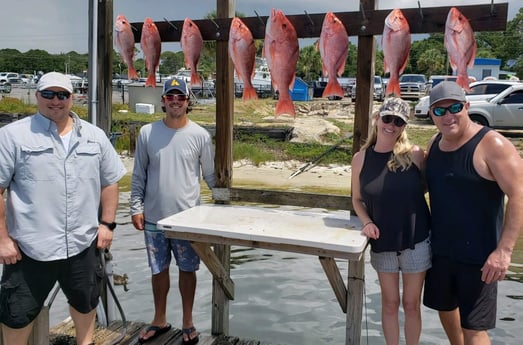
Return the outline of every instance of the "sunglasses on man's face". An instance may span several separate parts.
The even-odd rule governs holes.
[[[167,101],[171,102],[172,101],[177,101],[181,102],[187,100],[187,96],[182,94],[167,94],[162,97]]]
[[[404,120],[397,116],[391,115],[385,115],[381,117],[383,123],[388,124],[392,122],[397,127],[401,127],[405,125],[406,123]]]
[[[435,107],[431,110],[436,117],[440,117],[445,115],[447,111],[447,109],[450,114],[455,114],[460,112],[464,109],[464,104],[460,102],[452,104],[448,107]]]
[[[68,99],[71,95],[71,93],[66,91],[58,91],[46,90],[42,90],[41,92],[40,90],[40,95],[45,99],[51,100],[54,99],[55,96],[59,98],[58,99],[62,101]]]

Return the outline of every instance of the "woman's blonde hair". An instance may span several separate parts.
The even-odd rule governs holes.
[[[399,167],[403,171],[409,168],[413,164],[411,152],[413,145],[408,138],[407,133],[404,128],[394,145],[393,151],[391,157],[387,163],[388,170],[395,172]],[[370,134],[362,148],[364,150],[375,145],[377,141],[377,121],[379,117],[379,113],[377,111],[372,118],[372,125]]]

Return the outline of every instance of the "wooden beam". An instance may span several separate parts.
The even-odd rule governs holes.
[[[457,7],[470,21],[474,31],[502,31],[506,29],[508,10],[508,3],[459,6]],[[381,35],[383,31],[384,21],[390,10],[377,10],[367,9],[363,12],[358,11],[350,12],[335,12],[347,29],[349,36],[358,36]],[[451,6],[441,6],[443,7],[409,8],[401,9],[408,20],[412,34],[444,32],[445,21]],[[312,38],[319,37],[325,13],[318,13],[314,14],[300,15],[285,14],[295,27],[299,38]],[[204,40],[227,41],[228,39],[231,19],[219,16],[214,22],[206,19],[194,20],[200,29]],[[169,22],[163,21],[155,22],[159,30],[163,42],[179,42],[183,25],[183,20],[169,20]],[[241,19],[249,27],[255,39],[263,39],[265,35],[265,24],[269,16],[261,16],[259,17],[245,17]],[[143,22],[132,23],[134,28],[135,42],[140,42],[141,32]]]
[[[281,243],[267,242],[245,239],[241,239],[221,236],[217,235],[201,234],[189,232],[177,232],[167,231],[166,237],[185,240],[196,243],[212,243],[216,250],[216,246],[224,244],[254,248],[259,248],[278,251],[283,251],[311,255],[319,257],[328,257],[344,259],[355,261],[362,260],[365,251],[354,253],[343,251],[329,250],[310,245],[304,245]]]
[[[241,202],[247,202],[278,205],[290,205],[315,208],[322,208],[340,210],[352,210],[352,202],[350,196],[332,195],[325,194],[307,193],[283,191],[266,190],[237,188],[230,188],[230,201]]]
[[[191,242],[192,247],[205,264],[208,269],[212,274],[214,280],[218,282],[225,293],[229,300],[234,300],[234,283],[230,277],[229,272],[222,264],[219,259],[216,255],[211,248],[209,244],[205,243],[195,242]]]
[[[338,301],[343,312],[347,314],[347,296],[348,296],[346,287],[338,267],[334,258],[323,257],[319,257],[320,262]]]

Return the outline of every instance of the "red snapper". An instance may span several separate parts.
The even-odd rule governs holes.
[[[468,91],[469,89],[469,79],[467,71],[467,67],[471,68],[474,63],[477,48],[473,30],[468,20],[459,10],[452,6],[447,17],[445,28],[444,44],[449,56],[449,61],[452,68],[456,73],[458,77],[456,82],[463,88]]]
[[[160,59],[161,51],[161,40],[159,32],[155,24],[151,18],[147,17],[144,22],[142,29],[141,40],[141,47],[145,57],[145,64],[148,74],[145,86],[149,86],[156,87],[156,72],[158,68]]]
[[[243,100],[249,100],[258,99],[256,91],[252,84],[251,80],[254,74],[255,67],[256,49],[252,34],[249,28],[245,25],[241,19],[236,17],[232,19],[229,35],[229,54],[233,62],[237,75],[243,82]]]
[[[400,97],[400,92],[399,77],[405,68],[407,64],[410,52],[411,40],[410,27],[405,17],[400,9],[393,9],[386,18],[382,38],[382,45],[384,57],[384,71],[390,73],[390,78],[386,90],[386,96],[393,95]]]
[[[131,26],[129,22],[125,16],[120,14],[116,18],[115,27],[116,35],[115,40],[117,48],[123,61],[126,65],[128,69],[128,79],[139,79],[138,75],[135,69],[133,62],[135,51],[135,44],[134,35]]]
[[[191,86],[201,86],[202,82],[198,74],[197,68],[203,46],[203,39],[200,31],[197,25],[189,18],[185,18],[180,42],[184,55],[185,66],[191,70],[191,78],[190,82]]]
[[[329,77],[328,82],[324,91],[321,97],[335,96],[344,97],[344,92],[337,79],[344,71],[346,61],[348,53],[348,35],[344,25],[332,12],[327,12],[324,19],[318,44],[322,61],[323,75]]]
[[[270,70],[272,83],[275,90],[279,92],[279,96],[275,111],[275,116],[286,114],[296,117],[294,105],[291,99],[289,91],[293,88],[295,78],[295,74],[299,53],[299,47],[297,35],[295,28],[281,10],[276,10],[273,8],[267,22],[266,27],[263,51],[263,55],[266,59]]]

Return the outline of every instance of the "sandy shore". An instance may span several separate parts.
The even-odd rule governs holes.
[[[297,161],[275,162],[267,162],[257,167],[248,161],[238,161],[233,164],[232,180],[235,187],[257,188],[284,190],[296,190],[294,191],[333,193],[337,194],[348,195],[350,190],[350,173],[351,169],[350,165],[335,165],[323,166],[321,165],[313,166],[292,178],[289,177],[295,172],[307,164]],[[124,156],[122,159],[130,175],[132,173],[133,163],[133,158]]]

